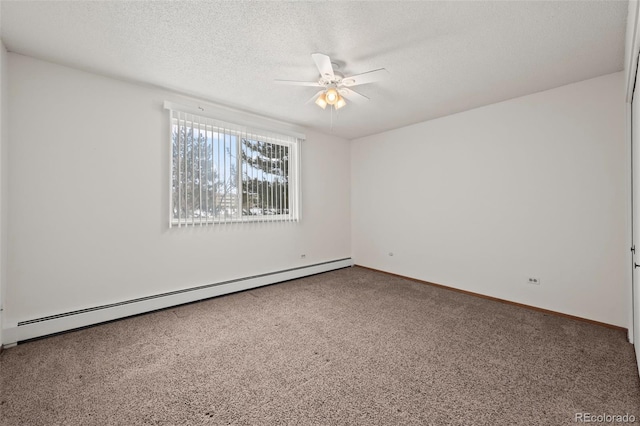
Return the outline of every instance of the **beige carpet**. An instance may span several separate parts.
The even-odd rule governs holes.
[[[425,285],[356,267],[345,269],[174,308],[32,342],[4,351],[0,356],[0,425],[417,425],[545,425],[574,424],[575,413],[635,415],[640,422],[640,386],[633,351],[622,332]]]

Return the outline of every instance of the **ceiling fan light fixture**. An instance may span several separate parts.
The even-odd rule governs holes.
[[[324,110],[328,104],[326,100],[326,95],[327,94],[323,93],[316,99],[315,103]]]
[[[336,104],[338,101],[340,96],[336,90],[335,88],[329,88],[325,93],[325,99],[327,104],[332,105]]]
[[[343,107],[346,106],[346,102],[344,98],[342,96],[338,96],[338,100],[335,105],[335,109],[338,110]]]

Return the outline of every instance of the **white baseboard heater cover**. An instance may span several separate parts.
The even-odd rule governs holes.
[[[247,277],[180,290],[109,304],[17,322],[17,326],[6,328],[3,332],[3,346],[8,347],[22,341],[80,328],[126,317],[223,295],[329,271],[353,266],[352,258],[345,258],[326,262]]]

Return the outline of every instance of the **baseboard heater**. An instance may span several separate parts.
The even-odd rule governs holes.
[[[8,327],[3,332],[3,343],[5,347],[10,347],[19,342],[101,323],[130,316],[241,291],[343,268],[353,266],[351,257],[256,275],[184,289],[108,304],[21,321],[14,327]]]

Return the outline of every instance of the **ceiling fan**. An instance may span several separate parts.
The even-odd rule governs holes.
[[[383,68],[345,77],[343,74],[338,71],[339,67],[336,63],[332,63],[330,57],[321,53],[315,53],[311,55],[320,73],[320,80],[313,82],[308,82],[284,80],[275,80],[275,83],[291,85],[317,87],[322,87],[307,103],[313,101],[324,110],[328,104],[337,110],[345,106],[347,100],[355,102],[369,101],[369,98],[351,89],[351,87],[374,82],[382,79],[388,74],[387,70]]]

